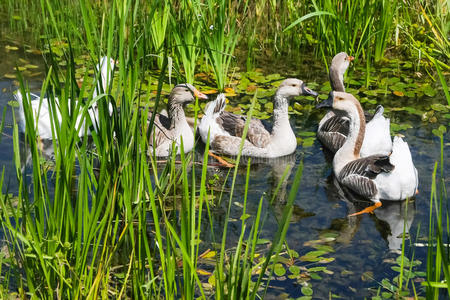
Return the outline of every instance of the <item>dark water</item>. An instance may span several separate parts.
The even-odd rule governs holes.
[[[267,215],[260,238],[272,239],[277,227],[277,220],[281,215],[295,173],[300,162],[304,163],[302,182],[295,201],[293,215],[287,235],[287,241],[290,248],[298,252],[301,256],[312,250],[310,241],[320,239],[326,234],[335,238],[325,244],[330,246],[336,251],[323,256],[336,258],[328,264],[304,262],[297,259],[295,265],[308,267],[319,266],[326,266],[333,274],[320,273],[321,280],[314,279],[309,281],[314,291],[313,298],[328,298],[331,293],[344,297],[357,299],[374,295],[368,288],[378,289],[380,280],[386,278],[391,279],[398,274],[390,269],[401,246],[401,236],[404,226],[409,229],[409,237],[406,241],[406,251],[410,257],[413,249],[410,245],[414,243],[425,243],[427,238],[430,190],[434,163],[440,158],[440,140],[430,132],[438,125],[422,122],[418,116],[399,113],[386,114],[398,122],[407,121],[415,125],[402,133],[409,144],[416,167],[419,173],[419,193],[413,202],[383,202],[383,206],[375,211],[375,215],[366,215],[355,217],[347,217],[347,215],[368,205],[368,201],[356,201],[349,195],[344,193],[334,181],[331,165],[326,159],[319,142],[315,141],[311,147],[304,148],[299,146],[295,154],[284,158],[269,160],[256,160],[252,163],[247,213],[252,214],[256,212],[260,198],[264,193],[267,200],[271,197],[287,166],[291,167],[288,179],[282,183],[280,191],[272,205],[265,201],[264,211]],[[0,111],[7,107],[5,125],[0,143],[0,164],[5,170],[5,185],[13,194],[17,190],[17,186],[13,156],[12,131],[12,109],[7,103],[13,99],[12,92],[15,88],[13,80],[0,78]],[[227,246],[232,247],[239,236],[242,210],[239,204],[243,202],[246,167],[242,167],[237,179],[237,186],[233,200],[232,211]],[[275,298],[284,295],[295,297],[301,296],[301,285],[297,280],[283,277],[271,281],[270,296]],[[318,122],[323,113],[312,111],[309,115],[291,115],[291,122],[296,132],[305,131],[316,131]],[[213,208],[216,235],[221,234],[228,198],[226,193],[222,201]],[[417,246],[415,250],[415,257],[423,263],[418,269],[425,270],[426,247]],[[445,133],[444,157],[447,169],[450,162],[450,133]],[[208,170],[212,179],[214,174],[218,174],[217,185],[221,186],[227,170],[212,168]],[[429,102],[446,103],[444,98],[416,99],[417,103]],[[0,77],[11,72],[13,64],[8,63],[0,69]],[[12,61],[24,53],[5,53],[6,60]],[[381,98],[380,102],[388,107],[392,104],[390,98]],[[39,83],[31,80],[32,91],[38,89]],[[209,226],[205,226],[205,238],[209,233]],[[325,81],[327,76],[322,76],[317,82]],[[232,185],[230,177],[226,186]],[[37,61],[39,57],[32,57],[28,58]]]

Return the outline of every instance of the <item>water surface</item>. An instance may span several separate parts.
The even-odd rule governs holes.
[[[375,295],[369,289],[378,289],[380,281],[385,278],[392,279],[396,274],[391,268],[401,246],[401,236],[404,226],[410,233],[406,241],[406,251],[410,257],[414,248],[417,260],[422,261],[421,270],[425,270],[426,247],[410,247],[414,243],[424,243],[427,239],[430,189],[434,164],[440,157],[440,140],[431,132],[440,124],[423,122],[419,116],[402,112],[389,111],[386,115],[396,122],[413,124],[413,128],[401,131],[410,146],[413,158],[419,173],[419,188],[420,192],[414,200],[409,202],[383,202],[383,206],[375,211],[375,214],[355,217],[347,216],[371,203],[354,197],[345,193],[334,180],[331,166],[317,140],[309,147],[298,146],[296,153],[284,158],[269,160],[253,160],[251,168],[250,188],[247,213],[255,214],[262,194],[266,197],[264,210],[267,215],[261,236],[270,240],[273,236],[295,173],[300,162],[304,163],[303,175],[300,188],[295,200],[293,214],[287,236],[287,242],[290,248],[298,252],[301,256],[313,250],[311,241],[320,239],[324,236],[333,236],[333,240],[325,244],[330,246],[336,251],[325,255],[336,259],[327,264],[295,261],[297,266],[326,266],[333,274],[320,273],[321,279],[311,279],[314,298],[323,299],[329,297],[330,293],[344,297],[358,299]],[[8,103],[13,99],[12,92],[17,88],[13,79],[1,78],[4,74],[12,73],[13,61],[27,55],[21,51],[4,53],[4,44],[0,43],[0,53],[9,62],[0,67],[0,110],[7,109],[5,124],[0,143],[0,164],[5,170],[5,189],[17,195],[16,175],[13,160],[12,125],[12,108]],[[242,207],[238,204],[243,202],[246,169],[243,165],[237,179],[237,186],[233,200],[230,226],[227,247],[233,247],[240,233]],[[284,276],[272,281],[269,293],[272,297],[284,295],[291,297],[298,297],[302,295],[301,290],[302,284],[296,279],[290,279]],[[310,110],[301,115],[291,114],[291,123],[296,133],[307,132],[315,132],[323,111]],[[216,236],[220,235],[223,228],[224,217],[228,202],[227,193],[213,209]],[[327,79],[325,74],[298,72],[302,75],[291,72],[291,76],[302,78],[306,81],[315,81],[319,89]],[[431,103],[446,103],[441,94],[434,98],[420,97],[409,101],[421,106]],[[376,98],[378,103],[390,108],[402,105],[397,98],[389,95]],[[279,193],[272,204],[267,204],[288,165],[291,169],[287,181],[283,182]],[[227,171],[211,167],[208,171],[211,180],[218,173],[217,185],[221,186]],[[450,133],[444,134],[444,161],[448,164],[450,160]],[[39,90],[40,82],[29,76],[28,81],[33,91]],[[42,62],[37,55],[29,55],[26,59],[33,61],[42,68]],[[209,227],[205,226],[203,234],[206,241],[211,240]],[[299,97],[298,102],[302,104],[312,103]],[[238,103],[241,99],[235,98],[230,103]],[[230,177],[226,186],[232,185]]]

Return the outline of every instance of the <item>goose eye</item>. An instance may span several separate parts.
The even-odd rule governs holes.
[[[337,97],[337,100],[342,101],[340,100],[345,100],[341,97]]]
[[[297,85],[295,84],[290,85],[294,87]]]

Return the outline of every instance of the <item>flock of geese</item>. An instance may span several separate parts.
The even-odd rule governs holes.
[[[390,121],[383,116],[384,109],[381,105],[377,107],[375,114],[371,116],[364,112],[358,100],[351,94],[344,91],[344,75],[353,57],[341,52],[333,58],[329,71],[329,76],[332,89],[327,99],[315,106],[332,108],[318,124],[317,137],[328,151],[334,154],[333,163],[333,172],[339,183],[354,192],[372,201],[375,204],[353,215],[368,213],[381,206],[380,199],[397,201],[413,197],[418,191],[418,175],[413,163],[408,144],[398,135],[392,140],[390,133]],[[296,136],[290,124],[288,111],[289,103],[293,98],[302,95],[319,96],[316,92],[307,87],[303,81],[293,78],[288,78],[281,83],[273,98],[273,115],[271,123],[255,118],[248,121],[248,127],[241,155],[254,157],[273,158],[292,154],[297,148]],[[148,117],[149,123],[153,117],[154,123],[149,139],[149,155],[168,157],[175,146],[178,155],[182,150],[186,153],[193,149],[195,140],[194,132],[184,112],[184,106],[197,98],[202,99],[209,98],[190,84],[177,84],[169,94],[167,111]],[[204,143],[209,143],[210,154],[224,164],[228,164],[217,155],[235,156],[239,154],[241,142],[247,121],[246,117],[225,111],[226,101],[224,94],[219,94],[215,100],[207,103],[203,116],[198,126],[199,135]],[[41,139],[52,139],[51,107],[48,100],[30,93],[32,110],[37,132]],[[114,60],[103,56],[96,68],[101,77],[94,92],[94,99],[110,82],[115,64]],[[19,103],[19,130],[25,132],[25,121],[22,95],[19,90],[14,96]],[[87,109],[93,125],[93,129],[97,130],[98,109],[95,103]],[[76,123],[80,137],[90,134],[89,128],[85,128],[86,121],[79,116]],[[56,115],[61,123],[61,113],[57,110]],[[59,100],[55,99],[56,108]]]

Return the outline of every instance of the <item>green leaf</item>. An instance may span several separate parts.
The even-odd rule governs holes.
[[[316,272],[323,271],[327,269],[326,267],[314,267],[309,269],[308,268],[308,272]]]
[[[296,250],[290,249],[289,250],[289,255],[295,258],[298,258],[299,256],[298,252]]]
[[[306,296],[311,296],[313,294],[313,290],[309,287],[307,286],[305,286],[301,288],[302,293]]]
[[[270,240],[266,239],[258,239],[257,242],[258,245],[265,244],[271,243],[270,242]]]
[[[392,293],[386,292],[382,292],[382,296],[384,299],[388,299],[392,297]]]
[[[317,245],[313,245],[312,247],[318,250],[329,252],[335,252],[334,248],[328,245],[324,245],[318,244]]]
[[[386,278],[382,280],[381,283],[383,287],[389,290],[392,290],[392,286],[391,282],[387,279]]]
[[[447,112],[449,110],[448,107],[442,104],[438,103],[433,103],[435,104],[431,104],[431,108],[436,111]]]
[[[391,269],[397,272],[401,272],[401,268],[398,266],[392,266]]]
[[[436,89],[430,86],[431,85],[426,85],[424,89],[423,90],[424,94],[429,97],[434,97],[437,93]]]
[[[274,273],[278,276],[284,276],[286,272],[286,271],[283,265],[279,263],[277,263],[274,267]]]
[[[304,137],[311,137],[316,135],[316,133],[314,132],[301,131],[303,132],[299,132],[298,135]]]
[[[312,17],[324,15],[329,15],[335,18],[336,16],[333,14],[329,12],[323,11],[317,11],[305,15],[295,21],[286,27],[283,31],[284,32],[290,29],[300,23]]]
[[[303,141],[302,146],[305,147],[311,147],[313,145],[316,138],[314,137],[308,137],[310,138],[305,138]]]
[[[297,266],[293,265],[289,267],[289,271],[293,274],[295,275],[299,275],[300,273],[300,268]]]

